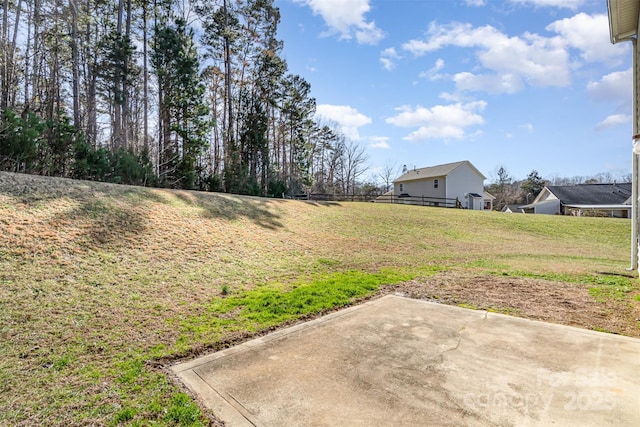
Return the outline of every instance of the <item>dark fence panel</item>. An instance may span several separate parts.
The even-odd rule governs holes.
[[[420,206],[442,207],[453,208],[462,208],[461,202],[457,199],[420,196],[407,196],[383,195],[376,198],[374,202],[381,203],[385,203],[404,204]]]
[[[292,197],[298,200],[321,201],[349,201],[403,204],[419,206],[441,207],[454,208],[463,208],[458,199],[417,196],[376,195],[352,195],[346,196],[342,195],[320,194],[299,194]]]

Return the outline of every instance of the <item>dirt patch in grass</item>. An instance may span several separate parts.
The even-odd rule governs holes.
[[[418,279],[382,289],[381,293],[397,293],[408,297],[432,301],[469,308],[492,311],[530,319],[635,337],[640,337],[640,311],[637,304],[630,304],[628,300],[620,301],[609,299],[599,302],[590,295],[588,284],[551,281],[532,278],[521,278],[479,274],[473,272],[452,270],[440,273],[427,279]]]

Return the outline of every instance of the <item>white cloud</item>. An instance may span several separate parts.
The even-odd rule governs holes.
[[[392,46],[383,50],[380,54],[380,62],[386,70],[390,71],[395,68],[395,64],[394,59],[400,59],[401,57]]]
[[[371,123],[372,119],[360,113],[356,109],[350,106],[321,104],[316,106],[316,116],[322,117],[338,124],[345,136],[353,140],[359,140],[360,137],[358,129],[363,126]]]
[[[609,128],[615,127],[621,125],[630,123],[632,119],[629,115],[623,114],[615,114],[609,116],[602,121],[596,125],[596,130],[603,130]]]
[[[377,149],[389,149],[390,147],[388,143],[389,138],[388,137],[380,136],[373,136],[368,138],[368,139],[372,141],[369,147]]]
[[[632,102],[633,72],[630,68],[624,71],[615,72],[605,75],[598,81],[589,82],[586,89],[587,93],[595,102],[602,103],[613,103],[618,114],[610,115],[594,127],[599,131],[605,129],[615,127],[621,124],[630,122],[631,118],[625,113],[632,109]]]
[[[464,2],[468,5],[466,6],[473,6],[477,7],[486,5],[485,0],[467,0]]]
[[[520,76],[512,73],[507,73],[502,75],[494,74],[485,74],[477,75],[467,72],[464,72],[454,75],[453,79],[456,84],[456,88],[461,91],[486,91],[490,93],[515,93],[521,90],[524,86]]]
[[[460,93],[455,93],[444,92],[440,93],[439,98],[449,102],[461,102],[463,97],[462,97]]]
[[[384,38],[384,33],[376,26],[374,21],[367,21],[365,18],[366,13],[370,11],[370,0],[350,0],[346,2],[343,0],[295,0],[299,3],[309,6],[315,15],[319,15],[322,17],[329,29],[325,35],[332,35],[339,34],[341,39],[351,39],[355,37],[358,43],[374,45]]]
[[[383,31],[376,27],[375,22],[371,21],[360,25],[359,24],[355,32],[356,39],[359,44],[375,45],[386,36]]]
[[[620,44],[613,45],[610,41],[609,32],[608,18],[606,14],[601,14],[589,15],[584,13],[580,13],[572,17],[556,21],[547,26],[546,30],[555,32],[561,36],[566,42],[568,46],[579,50],[581,58],[587,62],[602,62],[612,65],[619,63],[622,57],[627,55],[627,46]]]
[[[431,23],[424,38],[410,40],[402,45],[402,49],[417,57],[448,47],[454,47],[473,50],[479,63],[472,71],[459,72],[451,76],[458,91],[485,91],[491,93],[515,93],[522,90],[527,86],[538,87],[567,87],[571,82],[571,76],[576,67],[583,63],[603,62],[609,66],[618,64],[627,54],[627,47],[623,45],[612,45],[609,40],[608,29],[608,17],[604,14],[589,15],[582,12],[570,18],[555,21],[547,26],[546,30],[555,34],[549,37],[531,33],[525,33],[519,36],[510,36],[489,25],[475,27],[468,23],[453,22],[448,24]],[[546,2],[538,1],[536,5],[554,5],[551,1]],[[429,71],[420,76],[429,77]],[[525,3],[533,5],[534,1]]]
[[[584,3],[584,0],[509,0],[514,3],[526,6],[541,7],[548,7],[567,8],[573,10],[575,10]]]
[[[471,126],[484,124],[484,120],[478,112],[483,111],[487,104],[483,101],[475,101],[464,104],[460,103],[445,105],[437,105],[430,108],[419,106],[403,106],[395,109],[400,112],[396,116],[385,119],[387,123],[400,127],[409,128],[418,128],[402,139],[412,141],[424,141],[430,139],[461,139],[466,136],[465,129]]]
[[[438,58],[432,68],[419,74],[419,78],[427,78],[432,81],[437,80],[444,77],[438,72],[443,69],[445,64],[443,59]]]
[[[527,123],[522,125],[521,124],[520,128],[525,129],[528,133],[532,133],[534,129],[534,127],[531,123]]]
[[[402,45],[402,48],[418,56],[449,46],[477,49],[476,55],[482,66],[488,72],[474,73],[465,72],[456,74],[453,78],[459,90],[515,93],[522,89],[525,83],[535,87],[566,86],[570,83],[569,56],[565,48],[565,43],[561,37],[546,38],[535,34],[526,33],[520,37],[509,37],[490,25],[479,27],[456,22],[446,25],[430,24],[425,40],[412,40]]]
[[[597,102],[612,102],[623,108],[631,109],[632,95],[632,83],[633,73],[631,68],[624,71],[614,72],[602,77],[600,81],[592,81],[587,84],[587,93]]]
[[[475,28],[470,24],[455,22],[445,25],[441,25],[431,22],[427,31],[428,40],[411,40],[403,44],[402,48],[417,56],[448,46],[469,47],[489,47],[503,42],[507,37],[490,25]]]
[[[383,67],[384,68],[389,71],[393,70],[395,68],[395,64],[391,59],[383,57],[382,58],[381,56],[379,60]]]

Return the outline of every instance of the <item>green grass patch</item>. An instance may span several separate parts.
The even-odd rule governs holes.
[[[634,288],[630,285],[605,285],[601,286],[593,286],[589,288],[589,293],[596,301],[600,302],[604,302],[610,300],[623,301],[627,295]]]
[[[334,267],[340,265],[340,261],[332,259],[324,258],[320,258],[316,261],[319,265],[329,267]]]
[[[239,330],[257,330],[275,325],[310,314],[317,313],[323,310],[346,306],[356,299],[373,294],[382,284],[392,285],[415,278],[415,274],[389,270],[383,270],[377,273],[369,273],[358,271],[350,271],[320,275],[310,281],[301,281],[285,286],[276,284],[263,286],[243,292],[238,295],[214,299],[208,306],[208,314],[190,317],[179,322],[182,333],[176,343],[178,352],[188,347],[191,341],[196,340],[214,341],[221,338],[224,333]]]
[[[580,274],[558,273],[538,273],[519,271],[506,271],[498,273],[503,276],[507,276],[525,278],[533,278],[561,282],[589,284],[607,286],[627,286],[631,287],[633,283],[637,282],[637,279],[621,275],[605,274]]]
[[[133,419],[138,411],[137,410],[133,408],[128,407],[122,409],[115,414],[114,417],[112,425],[117,425],[129,421],[133,420]]]
[[[121,362],[117,364],[117,371],[119,374],[118,378],[119,382],[124,383],[133,383],[140,377],[143,372],[144,364],[142,360],[126,360],[128,361]]]
[[[72,357],[71,357],[67,355],[62,355],[62,356],[58,358],[54,361],[52,365],[52,369],[59,371],[63,370],[66,367],[72,362]]]
[[[204,426],[200,409],[198,407],[189,396],[183,393],[177,393],[172,400],[170,405],[167,409],[167,413],[165,420],[176,425],[197,427],[198,426]]]
[[[599,332],[611,334],[615,334],[615,333],[611,331],[604,328],[599,327],[597,326],[593,326],[591,329],[594,331]]]
[[[291,290],[287,291],[259,288],[246,292],[239,296],[214,301],[209,308],[211,312],[219,315],[242,309],[236,318],[249,321],[259,326],[268,326],[279,323],[311,313],[316,313],[326,309],[345,306],[357,298],[369,295],[376,291],[381,284],[394,284],[414,278],[414,275],[392,271],[382,271],[378,273],[367,273],[356,271],[329,274],[315,279],[309,283],[302,282],[293,285]]]
[[[475,310],[477,310],[480,308],[474,304],[466,303],[459,303],[455,305],[459,306],[457,307],[463,308]]]
[[[611,300],[620,301],[624,300],[630,292],[638,287],[638,279],[624,275],[602,274],[574,274],[552,273],[511,272],[499,273],[504,276],[525,277],[559,282],[578,283],[589,285],[589,294],[598,302],[603,302]]]
[[[466,267],[471,268],[478,268],[488,270],[501,271],[510,269],[510,266],[506,262],[497,260],[498,259],[494,259],[480,258],[482,259],[477,259],[470,262],[466,264]]]

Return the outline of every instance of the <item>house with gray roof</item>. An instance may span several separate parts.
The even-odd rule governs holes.
[[[624,218],[630,218],[632,183],[609,183],[607,184],[584,184],[561,186],[546,186],[531,204],[518,206],[526,213],[572,215],[579,216],[606,216]]]
[[[484,192],[484,181],[486,177],[473,165],[468,160],[433,166],[407,170],[393,182],[394,186],[393,195],[401,199],[414,200],[422,199],[431,201],[434,206],[454,206],[477,210],[491,210],[494,197]]]
[[[502,212],[509,213],[524,213],[524,210],[519,206],[521,205],[513,204],[508,204],[507,206],[506,204],[502,210]]]

